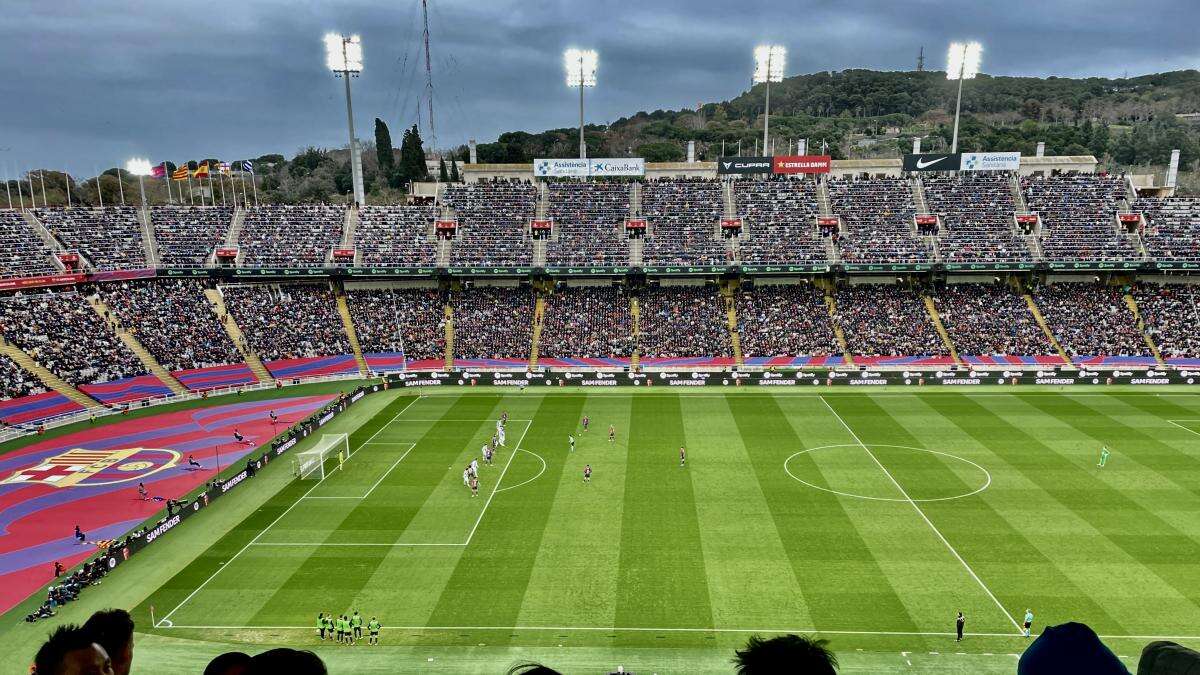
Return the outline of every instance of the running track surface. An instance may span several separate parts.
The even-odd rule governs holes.
[[[117,538],[165,508],[165,501],[140,499],[137,484],[143,481],[153,497],[178,498],[216,475],[218,451],[222,468],[241,459],[276,435],[267,411],[274,410],[279,417],[278,431],[299,421],[333,399],[332,394],[225,404],[121,421],[43,441],[0,456],[0,612],[5,612],[51,582],[56,559],[69,569],[97,551],[95,543],[76,544],[72,529],[78,523],[90,542]],[[237,443],[232,435],[236,426],[248,443]],[[190,453],[202,467],[190,467],[187,460]]]

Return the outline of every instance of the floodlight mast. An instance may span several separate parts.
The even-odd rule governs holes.
[[[344,78],[350,149],[350,157],[354,203],[360,207],[365,205],[365,198],[361,162],[361,155],[355,135],[350,82],[350,78],[359,74],[362,69],[362,55],[361,38],[357,35],[346,36],[336,33],[327,33],[323,39],[326,47],[327,67],[336,75]]]
[[[975,78],[978,73],[980,65],[982,48],[980,42],[969,42],[965,43],[953,42],[949,48],[947,60],[947,79],[958,81],[956,105],[952,140],[951,153],[958,153],[958,138],[963,84],[964,80]]]
[[[782,81],[786,59],[786,48],[779,45],[763,45],[755,48],[754,52],[755,60],[755,68],[753,78],[753,84],[766,83],[764,115],[763,150],[764,154],[768,152],[769,128],[770,83]]]
[[[564,51],[564,66],[566,73],[566,82],[568,87],[578,87],[580,100],[579,145],[579,159],[586,159],[586,145],[584,133],[584,87],[596,87],[596,73],[598,62],[598,54],[593,50],[584,50],[571,48]]]
[[[133,158],[127,161],[125,168],[127,172],[137,176],[139,181],[140,196],[143,209],[148,208],[147,200],[144,188],[144,176],[151,174],[152,168],[148,159],[140,158]]]

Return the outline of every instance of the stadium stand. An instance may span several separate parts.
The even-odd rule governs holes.
[[[651,286],[644,289],[639,299],[639,321],[638,348],[641,364],[664,366],[702,365],[731,365],[732,347],[723,300],[716,286],[677,286],[669,287]]]
[[[809,284],[757,286],[752,290],[743,290],[736,295],[736,312],[742,353],[746,363],[752,365],[796,365],[837,364],[841,362],[841,350],[835,337],[823,291]],[[827,358],[808,359],[801,363],[794,362],[794,357],[825,357],[836,356],[832,361]]]
[[[454,326],[454,363],[474,367],[510,367],[528,363],[532,339],[532,327],[534,295],[528,288],[496,287],[469,287],[452,295]]]
[[[913,291],[899,286],[871,284],[839,287],[836,292],[836,320],[840,326],[856,364],[905,365],[923,365],[949,361],[948,353],[919,295]]]
[[[650,230],[646,237],[643,259],[645,265],[723,265],[729,260],[727,243],[723,239],[714,238],[724,211],[721,182],[710,179],[660,179],[645,182],[642,193],[642,216],[647,219]]]
[[[451,264],[470,266],[526,266],[532,264],[532,243],[526,239],[529,222],[535,214],[536,189],[530,182],[501,180],[466,184],[450,184],[446,188],[442,203],[453,209],[459,221],[460,230],[451,248]]]
[[[1057,340],[1076,365],[1154,364],[1153,359],[1132,313],[1126,305],[1120,288],[1091,283],[1062,283],[1036,289],[1032,294],[1038,307]]]
[[[1041,216],[1042,228],[1040,239],[1045,259],[1051,261],[1103,261],[1136,259],[1141,256],[1133,247],[1128,237],[1118,232],[1114,220],[1118,201],[1125,196],[1124,182],[1121,177],[1090,174],[1073,174],[1047,177],[1026,177],[1021,180],[1029,210]]]
[[[944,229],[939,232],[938,243],[942,259],[947,262],[999,262],[1030,261],[1034,257],[1025,240],[1014,231],[1014,214],[1016,210],[1008,174],[1001,172],[971,172],[952,176],[936,175],[922,178],[926,202],[931,212],[941,215]]]
[[[629,299],[617,288],[612,286],[574,287],[559,286],[547,298],[539,344],[539,364],[551,366],[610,366],[627,364],[634,348],[633,327]]]
[[[202,267],[213,253],[216,247],[224,243],[232,221],[234,208],[228,207],[161,206],[155,206],[150,209],[159,256],[160,265],[168,267]]]
[[[51,251],[31,228],[17,210],[0,210],[0,276],[23,276],[53,274],[59,271],[50,257]]]
[[[828,182],[831,207],[834,213],[841,217],[846,226],[845,231],[837,238],[842,261],[849,263],[926,263],[932,261],[932,251],[914,232],[915,202],[909,180],[900,178],[850,179],[831,178]]]
[[[341,243],[345,212],[345,207],[332,205],[252,206],[247,211],[238,244],[243,252],[243,266],[311,267],[323,267],[331,250]]]
[[[1062,360],[1029,309],[1024,297],[1010,288],[998,284],[964,283],[949,285],[933,296],[941,320],[961,358],[969,364],[984,365],[1010,365],[1061,364]]]
[[[347,291],[347,301],[361,348],[369,364],[381,366],[385,357],[403,355],[405,360],[414,361],[429,360],[439,367],[445,351],[445,297],[438,289],[415,288],[395,288],[391,289],[357,289]],[[403,361],[398,358],[389,365],[403,365]]]
[[[0,355],[0,399],[7,400],[42,393],[46,391],[45,387],[31,374],[26,371],[5,355]]]
[[[253,350],[266,361],[350,354],[351,348],[336,307],[335,297],[326,284],[286,284],[280,286],[254,285],[229,285],[222,288],[228,310],[237,322]]]
[[[826,238],[817,234],[815,220],[819,212],[816,193],[816,182],[809,180],[778,179],[774,180],[740,180],[733,183],[738,214],[743,218],[747,235],[740,244],[740,260],[750,264],[815,264],[828,262]]]
[[[1184,261],[1200,261],[1200,198],[1142,198],[1135,203],[1134,210],[1142,213],[1146,222],[1143,239],[1149,257],[1159,260]]]
[[[34,209],[35,215],[67,249],[76,249],[99,270],[135,269],[147,267],[145,248],[141,225],[138,221],[136,209],[132,207],[114,207],[92,208],[77,207],[69,209],[49,208]]]
[[[624,221],[629,215],[631,186],[627,183],[562,181],[555,181],[548,184],[550,203],[550,216],[554,222],[555,234],[547,246],[547,264],[566,266],[594,265],[599,266],[623,266],[629,264],[629,247],[623,228]]]
[[[434,266],[437,254],[435,239],[429,234],[430,225],[436,216],[436,209],[431,206],[366,206],[359,210],[359,222],[355,232],[356,246],[361,255],[361,264],[369,266]]]
[[[1162,356],[1169,364],[1195,367],[1200,366],[1200,308],[1197,303],[1197,294],[1191,285],[1175,284],[1170,285],[1138,284],[1132,290],[1147,331],[1155,342]]]

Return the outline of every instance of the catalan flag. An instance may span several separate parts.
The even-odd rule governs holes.
[[[209,176],[209,167],[207,162],[201,162],[197,167],[193,173],[193,176],[197,178],[204,178]]]
[[[188,179],[189,175],[189,169],[186,163],[179,166],[171,175],[172,180],[182,181]]]

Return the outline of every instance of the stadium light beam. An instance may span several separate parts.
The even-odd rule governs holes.
[[[360,207],[365,205],[365,199],[360,150],[355,136],[350,81],[350,77],[357,77],[363,67],[362,46],[360,36],[356,34],[347,36],[332,32],[325,34],[323,39],[326,51],[326,67],[336,75],[344,78],[350,149],[350,155],[354,202]]]
[[[978,75],[980,67],[982,47],[978,41],[965,42],[952,42],[949,47],[947,59],[947,80],[957,80],[958,84],[955,117],[952,142],[951,153],[957,153],[957,149],[963,82],[968,79],[973,79]]]
[[[140,193],[142,207],[147,209],[147,201],[144,186],[144,177],[152,174],[152,167],[149,160],[144,158],[132,158],[126,162],[125,168],[126,172],[138,176]]]
[[[753,84],[766,83],[766,89],[764,116],[763,153],[767,153],[769,134],[769,120],[770,86],[771,82],[781,82],[783,78],[786,64],[786,48],[779,45],[760,45],[754,49],[755,66],[753,77]]]
[[[596,51],[571,48],[564,51],[564,66],[567,87],[579,87],[580,114],[579,131],[580,159],[586,159],[586,146],[584,134],[584,87],[596,87],[596,74],[598,63],[598,55]]]

